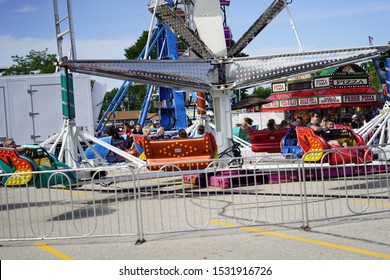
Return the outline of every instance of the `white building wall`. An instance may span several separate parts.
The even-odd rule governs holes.
[[[275,120],[276,124],[279,124],[284,118],[285,120],[284,113],[285,112],[253,112],[249,113],[232,114],[232,119],[233,127],[234,125],[243,123],[245,117],[248,117],[254,120],[252,125],[257,125],[259,130],[260,129],[265,129],[267,124],[268,120],[273,118]]]
[[[55,133],[62,129],[63,122],[60,73],[54,74],[11,76],[0,77],[0,143],[6,138],[14,138],[17,144],[25,144],[38,143],[42,142]],[[93,133],[96,120],[93,119],[93,106],[90,82],[90,76],[81,74],[73,74],[76,115],[76,124]]]

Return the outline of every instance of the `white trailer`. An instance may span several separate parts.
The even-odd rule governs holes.
[[[32,75],[16,76],[10,76],[0,77],[0,138],[1,144],[4,139],[13,137],[17,144],[24,144],[41,143],[50,136],[62,129],[63,123],[60,72],[53,74]],[[74,89],[76,116],[76,122],[77,126],[82,127],[93,135],[95,122],[99,119],[96,115],[96,106],[101,106],[101,101],[105,93],[105,86],[100,85],[93,88],[98,88],[98,90],[91,91],[90,76],[82,74],[73,74]]]
[[[245,117],[250,117],[253,121],[253,125],[256,125],[261,131],[261,129],[265,129],[267,127],[267,123],[269,119],[274,119],[277,124],[281,122],[281,121],[285,119],[285,115],[284,112],[253,112],[249,113],[241,113],[237,114],[233,113],[232,116],[232,122],[234,126],[238,124],[242,124],[244,120]]]

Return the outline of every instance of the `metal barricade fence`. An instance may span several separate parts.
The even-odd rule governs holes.
[[[28,173],[0,174],[0,188],[1,220],[0,240],[13,240],[130,235],[136,236],[142,241],[145,235],[165,233],[222,229],[233,226],[248,226],[286,224],[294,224],[307,227],[311,222],[355,215],[390,211],[388,169],[386,147],[361,147],[342,150],[312,151],[300,159],[293,155],[263,154],[254,157],[219,159],[200,162],[187,162],[190,170],[182,169],[183,163],[172,163],[158,167],[150,165],[137,169],[125,164],[87,169],[44,171]],[[348,152],[358,154],[360,148],[366,161],[358,164],[346,162],[341,153]],[[311,163],[309,159],[320,152],[324,153],[322,162]],[[341,164],[333,165],[328,162],[331,157],[341,159]]]
[[[42,238],[62,238],[130,234],[135,235],[139,233],[136,194],[136,182],[133,171],[125,166],[118,166],[93,169],[72,169],[73,173],[77,174],[79,179],[75,182],[70,179],[66,171],[43,171],[28,173],[0,174],[0,182],[3,182],[0,189],[1,217],[1,240],[18,240]],[[32,180],[28,182],[25,176],[32,176]],[[20,179],[16,184],[15,179]]]
[[[295,223],[303,223],[302,195],[299,181],[300,167],[299,160],[294,156],[266,155],[258,157],[248,157],[243,160],[235,158],[211,160],[205,169],[182,170],[174,163],[163,166],[155,173],[155,177],[151,178],[149,169],[156,169],[150,165],[138,171],[139,182],[141,229],[143,234],[212,229],[222,228],[226,224],[234,224],[238,226],[249,225]],[[243,166],[237,166],[237,162],[243,164]]]
[[[358,147],[350,147],[338,150],[314,151],[308,153],[303,157],[302,166],[302,183],[304,194],[307,217],[305,218],[307,222],[358,215],[382,212],[390,210],[390,188],[388,175],[389,167],[386,154],[390,146],[373,146],[371,147],[362,146]],[[310,162],[310,158],[315,158],[319,153],[323,153],[321,162],[316,164]],[[329,164],[336,159],[340,163],[336,165]]]

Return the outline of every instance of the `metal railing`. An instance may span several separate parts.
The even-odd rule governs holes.
[[[198,162],[189,162],[190,170],[181,170],[179,164],[172,163],[153,172],[150,164],[138,169],[126,164],[98,168],[69,170],[54,170],[29,173],[0,174],[0,240],[50,239],[129,235],[137,236],[140,241],[150,234],[223,229],[226,223],[242,226],[293,224],[307,228],[312,223],[337,218],[390,211],[390,187],[388,175],[387,146],[374,146],[310,152],[301,159],[291,155],[267,154],[239,159],[243,166],[233,166],[224,159],[211,160],[206,168]],[[366,161],[358,163],[346,162],[358,154]],[[308,160],[320,152],[324,153],[322,159],[315,163]],[[338,165],[331,165],[331,158],[340,160]],[[343,153],[352,153],[351,157],[343,157]]]

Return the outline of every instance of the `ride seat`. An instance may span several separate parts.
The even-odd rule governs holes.
[[[172,170],[172,163],[182,170],[197,169],[203,169],[207,167],[211,159],[215,157],[215,153],[217,149],[214,137],[211,133],[206,132],[204,136],[205,137],[180,139],[152,140],[145,137],[144,142],[144,150],[149,169],[154,170],[159,170],[162,166],[167,165],[167,170]],[[188,162],[193,161],[195,162]]]
[[[53,167],[52,166],[52,165],[51,161],[49,157],[43,157],[41,158],[37,158],[33,159],[37,166]]]

